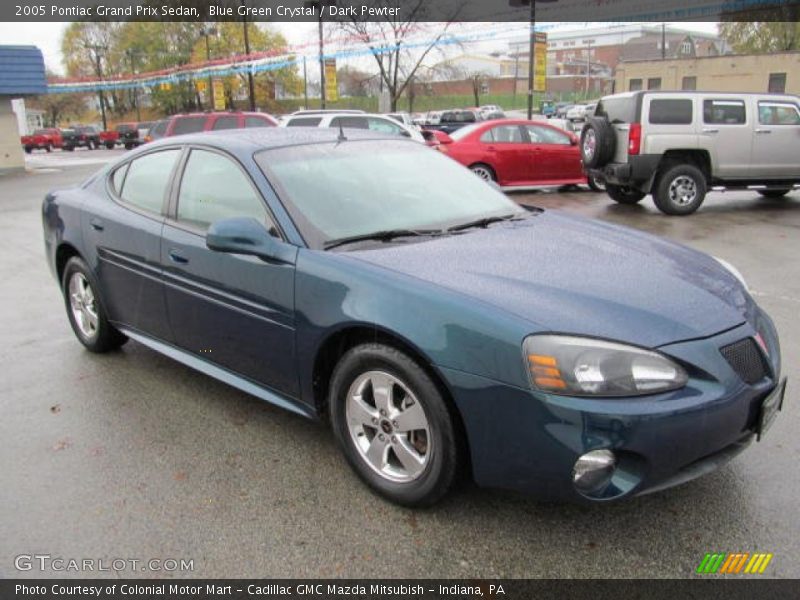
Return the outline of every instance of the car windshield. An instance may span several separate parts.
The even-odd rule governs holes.
[[[419,230],[442,229],[487,217],[526,214],[518,205],[450,158],[419,145],[407,142],[380,140],[306,145],[263,151],[256,156],[257,163],[278,188],[286,207],[309,245],[317,248],[332,240],[391,230]]]

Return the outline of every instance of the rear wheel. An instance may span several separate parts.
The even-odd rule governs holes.
[[[45,148],[46,152],[49,153],[52,151],[52,144],[48,143]]]
[[[791,191],[791,188],[787,188],[783,189],[775,189],[759,190],[758,193],[762,196],[766,198],[776,199],[783,197]]]
[[[600,178],[596,177],[592,175],[588,175],[587,179],[587,183],[590,189],[595,192],[602,192],[606,191],[606,185],[604,180]]]
[[[107,142],[106,141],[105,146],[108,150],[110,150],[114,149],[114,145],[116,145],[112,142]]]
[[[26,146],[24,149],[26,153],[31,154],[32,152],[32,147]]]
[[[83,260],[77,257],[72,257],[67,263],[64,269],[62,285],[68,317],[74,333],[78,339],[88,350],[98,353],[106,352],[120,347],[129,339],[109,323],[106,313],[97,293],[97,285],[88,267]]]
[[[70,152],[74,151],[74,147],[72,146],[63,146],[63,150],[69,151]]]
[[[683,164],[672,167],[658,177],[653,195],[656,206],[665,214],[681,216],[690,214],[696,211],[702,203],[705,197],[707,189],[705,177],[702,171],[693,165]]]
[[[440,499],[452,486],[459,470],[461,455],[458,433],[448,406],[440,391],[425,370],[405,353],[384,344],[363,344],[352,349],[343,356],[335,368],[330,385],[329,408],[332,425],[338,443],[349,463],[363,481],[380,494],[394,502],[408,506],[430,505]]]
[[[610,184],[606,184],[605,189],[608,195],[615,201],[621,204],[631,205],[639,202],[644,198],[646,194],[637,189],[627,186],[623,186]]]
[[[478,163],[470,166],[470,170],[477,176],[485,181],[490,182],[496,181],[496,175],[493,169],[488,165],[482,163]]]

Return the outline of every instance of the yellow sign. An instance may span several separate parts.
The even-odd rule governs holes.
[[[225,101],[225,97],[223,81],[220,79],[212,79],[213,93],[213,104],[215,110],[224,110],[226,102]]]
[[[199,80],[195,81],[195,86],[197,91],[202,94],[205,93],[207,85],[205,80]]]
[[[325,93],[326,101],[333,102],[338,101],[338,87],[336,67],[336,59],[325,59]]]
[[[534,73],[534,91],[541,92],[546,92],[547,56],[547,34],[543,32],[536,32],[535,37],[535,50]]]

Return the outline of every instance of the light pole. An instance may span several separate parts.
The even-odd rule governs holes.
[[[209,36],[218,34],[216,27],[210,26],[204,26],[201,33],[205,38],[206,56],[207,62],[210,62],[211,57]],[[208,94],[209,106],[213,111],[213,85],[211,73],[209,70],[207,86],[208,84]]]
[[[334,6],[337,4],[337,0],[305,0],[304,6],[308,8],[312,8],[317,12],[318,18],[319,55],[321,91],[320,97],[321,101],[321,109],[326,109],[326,103],[325,67],[324,52],[324,36],[323,13],[325,7]]]
[[[536,36],[535,31],[536,17],[535,6],[537,2],[554,2],[558,0],[509,0],[509,5],[513,7],[529,6],[530,10],[529,17],[529,25],[530,29],[529,34],[528,95],[527,110],[527,116],[528,120],[532,120],[533,110],[534,82],[535,56],[535,44]]]
[[[248,69],[248,79],[249,99],[250,111],[256,111],[255,100],[254,80],[252,70],[252,65]],[[249,38],[246,14],[243,18],[243,26],[244,30],[243,33],[244,37],[245,53],[249,58],[250,51]],[[240,4],[244,7],[246,3],[245,0],[240,0]]]
[[[137,122],[141,121],[140,104],[139,106],[138,95],[139,92],[138,85],[135,84],[133,90],[133,99],[134,107],[136,111]],[[126,50],[126,54],[129,60],[130,67],[132,75],[135,75],[134,57],[136,53],[133,49]]]
[[[107,46],[84,44],[86,49],[94,51],[94,57],[96,73],[102,84],[102,80],[103,78],[100,51],[107,50]],[[102,86],[98,91],[99,101],[100,105],[103,130],[107,130],[107,123],[105,105],[105,98]]]

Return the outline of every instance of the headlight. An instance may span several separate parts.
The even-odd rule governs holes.
[[[633,396],[658,393],[679,388],[686,384],[688,377],[683,368],[661,354],[631,346],[599,340],[561,335],[532,335],[525,339],[523,348],[531,382],[534,387],[549,393],[580,396]]]
[[[739,270],[730,263],[718,257],[713,256],[714,259],[734,276],[745,288],[745,289],[749,289],[747,284],[743,276]]]

